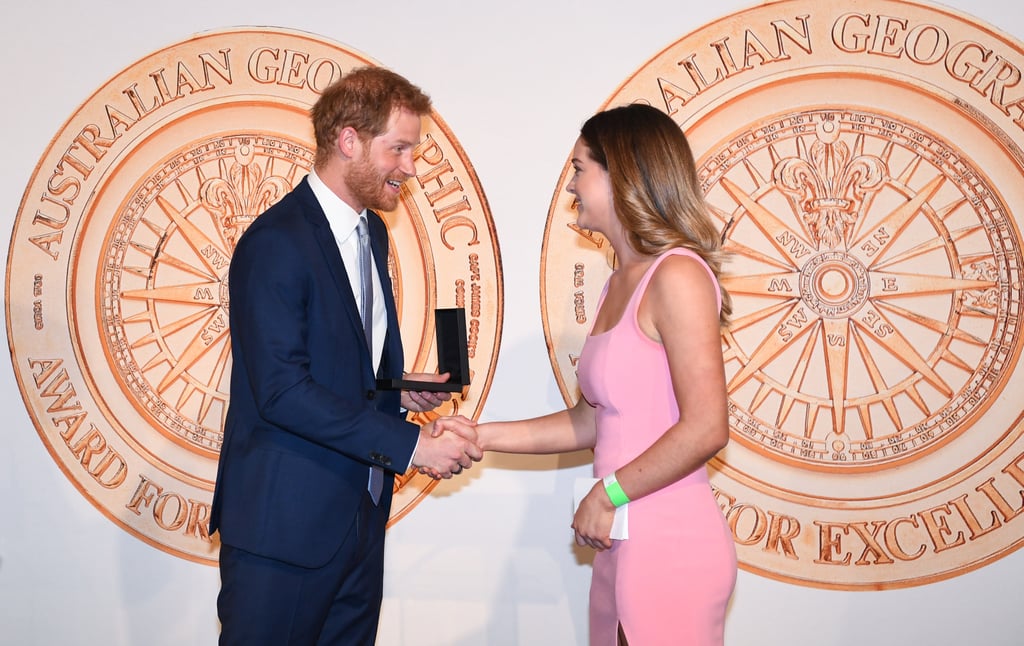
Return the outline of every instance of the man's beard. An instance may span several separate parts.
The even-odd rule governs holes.
[[[386,183],[387,179],[375,168],[370,160],[364,158],[352,166],[346,179],[348,187],[356,200],[366,208],[378,211],[392,211],[398,206],[398,195],[390,190]]]

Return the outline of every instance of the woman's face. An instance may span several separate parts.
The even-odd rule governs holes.
[[[582,228],[608,235],[616,219],[614,210],[611,184],[608,171],[592,158],[590,151],[582,138],[578,138],[574,146],[571,162],[574,170],[566,190],[576,198],[577,225]]]

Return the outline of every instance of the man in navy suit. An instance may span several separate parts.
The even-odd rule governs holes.
[[[433,423],[419,427],[405,420],[405,411],[429,411],[451,396],[437,393],[377,390],[376,377],[403,377],[404,360],[393,292],[387,269],[388,237],[384,222],[373,210],[390,211],[397,206],[401,184],[415,174],[412,151],[420,140],[422,116],[430,112],[430,99],[402,76],[381,68],[362,68],[349,73],[323,92],[311,112],[318,150],[313,171],[250,226],[235,248],[229,274],[230,316],[233,359],[230,399],[209,528],[220,532],[221,591],[218,600],[222,644],[262,645],[307,644],[369,645],[375,642],[382,594],[384,538],[391,502],[393,477],[411,466],[437,477],[450,477],[481,458],[470,419],[446,419],[446,432],[433,435]],[[372,294],[365,294],[358,261],[360,218],[367,220],[374,270],[368,270]],[[372,315],[364,322],[359,305],[370,295]],[[440,381],[447,376],[416,373],[407,378]]]

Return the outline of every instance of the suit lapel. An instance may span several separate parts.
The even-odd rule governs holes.
[[[381,370],[388,376],[400,377],[404,369],[404,358],[401,341],[400,329],[397,314],[397,309],[388,267],[389,249],[388,234],[385,222],[377,213],[368,210],[367,214],[374,260],[382,288],[387,316],[387,334],[385,339],[384,354],[381,364]]]
[[[345,316],[356,333],[362,338],[363,334],[358,308],[341,254],[328,221],[307,180],[303,179],[299,186],[302,190],[299,195],[305,203],[303,213],[313,229],[313,233],[331,278],[341,295]]]

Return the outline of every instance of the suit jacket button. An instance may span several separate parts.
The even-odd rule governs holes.
[[[370,391],[367,391],[366,396],[368,400],[373,400],[375,397],[376,392],[372,390],[368,390]]]

